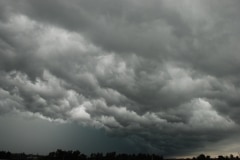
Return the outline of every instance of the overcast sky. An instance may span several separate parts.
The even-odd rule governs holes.
[[[201,153],[216,154],[223,154],[236,153],[240,150],[239,142],[240,138],[240,37],[240,1],[235,0],[85,0],[0,0],[0,145],[0,150],[8,150],[16,152],[37,153],[47,153],[58,148],[67,149],[78,149],[85,153],[114,151],[131,153],[144,152],[175,156],[197,155]]]

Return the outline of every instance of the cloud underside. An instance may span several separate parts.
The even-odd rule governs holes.
[[[52,1],[22,0],[17,2],[9,1],[0,1],[0,114],[6,114],[11,112],[22,113],[51,121],[63,122],[76,122],[82,125],[105,129],[107,133],[117,136],[127,137],[144,151],[176,155],[186,153],[191,153],[210,144],[226,139],[239,132],[240,95],[239,84],[240,52],[239,43],[239,3],[235,1],[195,1],[185,0],[180,2],[151,0],[147,2],[130,0],[114,1],[110,0],[102,1],[93,0],[83,1]]]

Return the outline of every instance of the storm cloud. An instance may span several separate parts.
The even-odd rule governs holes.
[[[73,123],[98,129],[103,129],[111,136],[127,138],[141,151],[166,155],[186,155],[201,151],[211,150],[211,145],[220,151],[225,149],[213,145],[225,141],[235,145],[230,138],[240,133],[239,127],[240,83],[239,78],[240,60],[239,47],[240,35],[239,2],[234,0],[227,1],[219,0],[208,1],[204,0],[184,0],[180,1],[170,0],[151,0],[147,1],[139,0],[73,0],[67,1],[9,0],[0,2],[0,114],[4,115],[12,112],[30,115],[53,122],[66,123]]]

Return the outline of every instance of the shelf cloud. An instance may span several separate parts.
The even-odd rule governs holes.
[[[240,59],[239,48],[240,34],[239,30],[240,24],[240,2],[232,0],[228,1],[218,0],[198,0],[194,1],[188,0],[179,1],[167,0],[151,0],[147,1],[123,0],[119,1],[111,0],[83,0],[55,1],[21,0],[17,1],[9,0],[0,2],[0,116],[13,112],[24,114],[53,122],[66,123],[77,123],[81,126],[85,126],[102,129],[112,136],[127,138],[144,152],[157,153],[165,155],[174,155],[191,154],[215,144],[225,141],[240,133],[239,127],[240,83],[239,79]]]

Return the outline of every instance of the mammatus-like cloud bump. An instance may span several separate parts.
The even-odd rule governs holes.
[[[185,0],[180,2],[165,0],[136,1],[130,0],[114,1],[110,0],[104,1],[91,0],[85,1],[53,1],[21,0],[17,2],[9,1],[0,1],[0,114],[15,112],[62,123],[71,122],[76,122],[82,125],[105,129],[110,135],[127,137],[143,151],[154,152],[169,155],[191,154],[201,149],[239,133],[240,96],[238,71],[240,66],[239,29],[239,1],[193,1]]]

